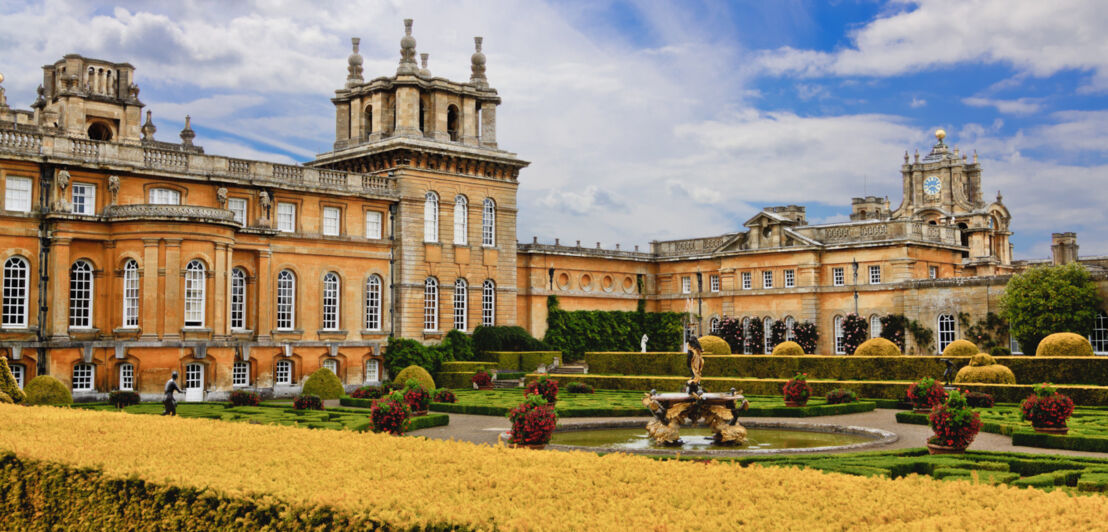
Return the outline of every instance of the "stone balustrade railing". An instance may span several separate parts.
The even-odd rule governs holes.
[[[809,226],[794,228],[799,233],[825,244],[907,239],[950,245],[960,245],[960,231],[956,226],[942,225],[934,225],[922,222],[902,220],[900,221],[889,221],[819,226]]]
[[[230,210],[211,207],[188,205],[142,204],[125,204],[105,207],[104,215],[114,219],[133,218],[138,219],[161,218],[232,222],[234,221],[234,213]]]

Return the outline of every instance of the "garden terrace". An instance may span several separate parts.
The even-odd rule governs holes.
[[[1075,408],[1073,415],[1067,420],[1068,435],[1050,435],[1033,432],[1030,422],[1021,420],[1019,407],[1015,405],[997,405],[990,408],[975,408],[982,420],[982,431],[1010,436],[1014,445],[1018,445],[1108,453],[1108,408],[1084,407]],[[927,415],[910,412],[899,412],[896,417],[898,422],[924,425],[928,424]]]

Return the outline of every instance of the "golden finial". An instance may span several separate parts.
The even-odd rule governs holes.
[[[0,73],[0,82],[1,84],[4,80],[5,79],[2,73]]]
[[[945,138],[946,134],[946,133],[943,129],[939,129],[935,131],[935,136],[940,142]]]

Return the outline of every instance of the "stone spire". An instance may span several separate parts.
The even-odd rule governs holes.
[[[432,76],[428,68],[429,53],[420,53],[421,61],[421,68],[418,74],[420,77],[429,78]]]
[[[359,52],[360,37],[352,37],[352,52],[348,59],[348,75],[346,85],[347,88],[351,88],[359,84],[364,81],[362,74],[363,72],[363,59]]]
[[[147,110],[146,115],[146,122],[142,125],[141,130],[143,136],[143,140],[154,140],[154,135],[157,129],[152,120],[152,112],[149,110]]]
[[[418,66],[415,59],[416,55],[416,41],[412,34],[412,29],[413,19],[404,19],[405,35],[401,40],[401,59],[397,71],[397,75],[405,74],[414,75],[418,73]]]
[[[486,57],[482,52],[483,37],[477,36],[474,37],[475,47],[475,51],[471,58],[471,83],[481,87],[487,86],[487,79],[485,75],[486,66]]]
[[[6,100],[5,90],[1,85],[0,88],[0,108],[7,108],[8,106]],[[4,81],[4,77],[2,73],[0,73],[0,84]]]
[[[190,124],[191,118],[187,114],[184,128],[181,132],[180,135],[183,145],[189,147],[193,147],[193,142],[192,142],[196,135],[194,131],[191,129]]]

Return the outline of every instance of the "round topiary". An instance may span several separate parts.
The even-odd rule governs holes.
[[[1093,356],[1093,350],[1089,341],[1084,337],[1075,333],[1063,332],[1049,335],[1040,342],[1036,350],[1036,356],[1055,357]]]
[[[968,366],[977,367],[989,366],[997,364],[997,363],[994,357],[988,354],[984,353],[979,353],[972,356]]]
[[[27,396],[23,404],[29,405],[67,405],[72,403],[72,396],[68,388],[60,380],[48,375],[39,375],[33,379],[26,385],[24,390]]]
[[[393,378],[394,382],[405,384],[410,379],[416,379],[425,390],[432,390],[436,389],[434,381],[430,374],[422,367],[416,365],[412,365],[405,368]]]
[[[865,341],[855,350],[854,355],[859,356],[901,356],[902,352],[896,344],[889,340],[881,337],[876,337]]]
[[[712,335],[707,335],[699,338],[698,340],[703,350],[704,354],[715,355],[731,355],[731,350],[729,344],[720,337]]]
[[[801,356],[805,354],[803,348],[798,343],[791,341],[787,341],[779,344],[772,350],[772,355],[779,356]]]
[[[320,368],[315,372],[306,380],[302,390],[302,394],[314,395],[324,400],[337,399],[344,394],[344,388],[339,378],[329,368]]]
[[[961,368],[956,375],[954,381],[956,383],[979,383],[1002,384],[1016,384],[1016,379],[1013,372],[1006,366],[998,364],[992,364],[992,365],[978,366],[971,365]]]
[[[942,356],[949,357],[972,356],[980,352],[977,346],[968,340],[960,339],[952,342],[946,346],[942,353]]]

